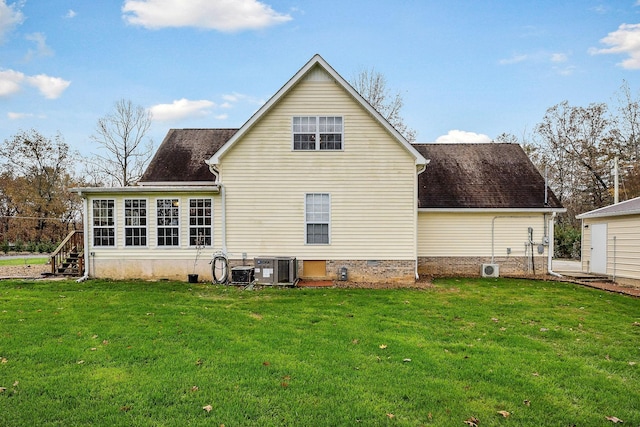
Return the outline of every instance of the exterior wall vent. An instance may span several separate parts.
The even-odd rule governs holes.
[[[482,278],[483,277],[499,277],[499,265],[497,264],[482,264],[481,271]]]

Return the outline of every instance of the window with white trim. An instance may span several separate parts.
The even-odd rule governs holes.
[[[330,222],[330,195],[327,193],[310,193],[305,195],[305,210],[306,244],[329,244]]]
[[[124,228],[125,234],[125,246],[147,246],[147,200],[143,199],[124,199],[124,218],[125,224]]]
[[[293,150],[343,150],[343,120],[341,116],[294,116],[292,122],[293,146]]]
[[[208,198],[204,198],[202,199],[189,199],[189,246],[212,246],[212,199]]]
[[[179,246],[179,199],[157,199],[157,246]]]
[[[115,246],[115,200],[111,199],[94,199],[92,203],[93,229],[93,246],[103,246],[101,247]]]

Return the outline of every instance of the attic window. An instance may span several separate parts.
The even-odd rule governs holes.
[[[341,116],[294,116],[292,122],[293,144],[293,149],[297,151],[332,150],[342,150],[343,132],[343,120]]]

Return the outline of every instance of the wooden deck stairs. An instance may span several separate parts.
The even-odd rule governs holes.
[[[55,276],[75,276],[79,277],[84,275],[85,271],[84,260],[84,235],[83,231],[77,230],[72,231],[51,255],[51,274]]]

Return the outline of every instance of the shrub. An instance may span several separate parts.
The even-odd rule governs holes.
[[[557,225],[554,230],[554,239],[555,251],[554,256],[558,258],[566,258],[579,259],[581,250],[581,233],[580,229],[569,225]]]

